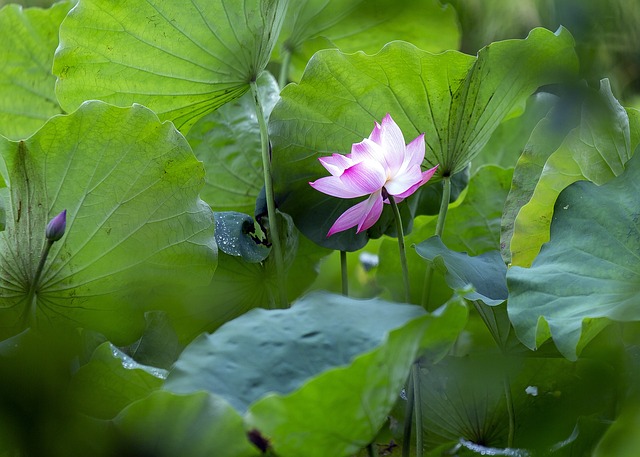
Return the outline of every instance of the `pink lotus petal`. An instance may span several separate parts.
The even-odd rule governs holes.
[[[347,230],[355,226],[358,226],[357,234],[371,227],[379,218],[382,211],[382,201],[381,192],[376,192],[367,199],[355,205],[348,209],[337,219],[328,232],[327,237],[339,232]]]
[[[374,128],[369,137],[369,141],[370,140],[380,145],[381,145],[381,126],[376,120]]]
[[[353,198],[360,197],[367,194],[368,192],[355,191],[350,188],[346,188],[340,177],[334,176],[327,176],[319,179],[313,182],[309,182],[309,185],[315,189],[330,196],[342,198]]]
[[[425,153],[425,145],[424,134],[421,134],[412,141],[406,146],[406,159],[409,165],[420,165],[424,159]]]
[[[430,179],[435,173],[438,167],[437,164],[436,166],[426,171],[421,173],[421,180],[415,185],[406,190],[406,191],[396,195],[393,194],[397,204],[403,199],[408,197],[414,193],[418,188],[430,180]]]
[[[387,182],[384,186],[388,193],[395,196],[405,194],[407,191],[415,186],[416,190],[421,185],[422,177],[420,166],[412,166],[407,170],[395,176]]]
[[[364,218],[358,226],[357,233],[359,233],[372,227],[379,219],[383,209],[383,201],[380,190],[370,196],[366,201],[367,202],[366,209],[366,213]]]
[[[406,148],[406,144],[402,132],[397,124],[396,124],[388,113],[381,123],[380,143],[384,152],[384,160],[383,164],[388,171],[390,176],[394,176],[398,171],[405,160]]]
[[[350,155],[352,160],[356,163],[364,161],[369,162],[376,162],[384,166],[385,162],[385,153],[380,145],[368,139],[364,139],[363,141],[353,144]]]
[[[381,189],[386,180],[385,171],[381,165],[374,161],[364,161],[356,164],[346,170],[340,178],[345,188],[351,191],[360,193],[360,196],[372,193]]]
[[[319,160],[326,170],[334,176],[341,176],[345,169],[353,165],[354,163],[352,159],[344,155],[335,153],[328,157],[320,157]]]

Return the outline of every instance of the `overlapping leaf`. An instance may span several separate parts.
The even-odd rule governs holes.
[[[109,342],[105,342],[96,348],[90,361],[81,367],[74,375],[71,381],[70,386],[78,411],[96,418],[109,419],[113,418],[126,406],[135,401],[145,397],[161,387],[166,371],[138,364],[119,350]]]
[[[416,252],[423,258],[433,264],[444,273],[448,285],[453,289],[461,289],[471,285],[475,289],[464,296],[470,300],[479,300],[488,305],[497,305],[505,301],[508,297],[506,282],[506,266],[497,250],[489,251],[474,257],[470,257],[465,253],[461,253],[449,250],[442,242],[440,238],[436,236],[428,239],[416,246]]]
[[[627,112],[613,96],[608,80],[602,80],[600,91],[600,97],[586,101],[580,127],[573,130],[556,151],[550,154],[543,167],[530,165],[524,173],[516,168],[516,173],[520,178],[530,182],[523,187],[515,188],[509,204],[511,218],[517,214],[513,223],[513,233],[510,243],[512,264],[525,267],[529,266],[539,251],[542,244],[549,240],[549,226],[551,222],[553,206],[559,193],[569,185],[580,180],[588,180],[600,185],[623,172],[625,165],[640,141],[639,129],[640,125],[640,113],[634,110]],[[544,157],[555,140],[547,135],[544,139],[535,138],[538,144],[534,154],[540,154]],[[503,243],[508,243],[509,231],[503,233]],[[521,165],[531,163],[529,158],[523,157]],[[531,188],[531,182],[536,182],[535,187]],[[510,219],[505,219],[507,225]]]
[[[339,200],[314,191],[307,183],[327,174],[316,159],[335,152],[348,153],[352,144],[369,135],[375,121],[390,113],[403,131],[407,142],[424,132],[427,145],[425,166],[440,165],[439,173],[449,175],[465,168],[486,142],[501,120],[521,104],[538,86],[552,82],[575,70],[576,60],[571,35],[562,28],[556,35],[544,29],[534,29],[526,40],[515,40],[493,43],[480,51],[477,58],[452,51],[434,55],[402,42],[391,43],[373,57],[362,53],[344,54],[335,50],[320,51],[311,60],[300,83],[286,86],[269,120],[273,140],[274,182],[281,208],[292,216],[302,232],[316,242],[329,247],[350,250],[361,248],[367,240],[366,232],[356,236],[352,230],[326,238],[329,227],[354,201]]]
[[[98,99],[121,106],[140,103],[152,109],[163,119],[172,120],[181,131],[186,132],[197,119],[245,93],[267,64],[281,26],[287,4],[287,0],[192,0],[188,1],[134,0],[86,0],[79,3],[64,21],[60,30],[60,45],[56,53],[53,70],[58,79],[56,91],[62,106],[67,110],[75,109],[85,100]]]
[[[56,3],[48,11],[37,8],[23,9],[17,5],[6,5],[0,11],[0,74],[0,134],[12,139],[26,138],[40,128],[49,117],[62,113],[54,93],[55,79],[51,71],[55,49],[58,44],[58,29],[63,19],[72,6],[72,1]]]
[[[587,342],[600,330],[607,320],[632,321],[640,320],[638,291],[640,287],[640,261],[638,255],[640,251],[640,207],[638,200],[640,189],[640,156],[637,152],[627,163],[625,173],[601,186],[586,182],[574,183],[562,192],[555,205],[550,241],[544,245],[530,268],[512,267],[507,274],[510,294],[508,305],[509,315],[520,340],[533,350],[551,335],[559,350],[568,358],[574,359]]]
[[[390,303],[379,300],[356,301],[345,297],[321,293],[307,296],[288,310],[254,310],[220,328],[215,334],[201,336],[184,351],[167,380],[166,389],[185,393],[204,389],[222,396],[239,410],[247,413],[245,420],[249,428],[255,428],[269,440],[275,452],[284,457],[297,456],[302,448],[308,456],[336,455],[343,456],[355,452],[374,437],[396,399],[419,348],[432,348],[441,353],[443,347],[452,343],[466,322],[467,310],[460,302],[453,302],[438,315],[426,315],[420,307]]]
[[[192,153],[184,137],[169,123],[160,123],[155,115],[145,107],[118,108],[99,102],[88,102],[72,115],[55,117],[28,140],[17,142],[5,140],[0,143],[1,170],[11,190],[6,230],[0,234],[0,293],[2,333],[15,333],[27,322],[53,322],[60,319],[99,331],[118,344],[130,343],[142,326],[142,316],[135,306],[154,298],[149,284],[160,281],[167,285],[208,283],[215,269],[217,249],[213,234],[213,212],[197,195],[203,181],[204,170]],[[48,219],[67,209],[67,228],[64,237],[53,245],[36,289],[35,303],[27,303],[28,294],[41,256]]]
[[[132,404],[122,411],[114,420],[115,425],[121,436],[123,452],[131,452],[135,455],[150,455],[162,457],[184,456],[189,457],[205,457],[213,455],[217,457],[253,457],[261,454],[247,439],[241,416],[223,399],[203,392],[186,395],[176,395],[165,391],[153,392],[147,397]]]
[[[381,49],[386,43],[396,40],[409,41],[421,49],[433,52],[439,52],[450,49],[458,49],[460,41],[460,33],[455,10],[449,5],[442,6],[437,0],[410,0],[399,3],[391,0],[329,0],[300,0],[291,3],[284,22],[279,43],[276,49],[282,55],[288,52],[292,54],[291,58],[293,79],[298,80],[309,59],[318,50],[334,46],[345,52],[363,51],[372,54]]]
[[[187,139],[192,147],[196,156],[203,162],[206,170],[205,185],[201,193],[201,198],[211,205],[215,211],[235,211],[247,214],[253,214],[257,198],[264,185],[260,131],[251,92],[205,116],[197,122],[189,132]],[[257,84],[264,115],[267,120],[279,96],[279,89],[274,77],[265,71],[258,79]]]

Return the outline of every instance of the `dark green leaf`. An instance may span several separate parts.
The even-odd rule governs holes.
[[[498,305],[507,299],[508,295],[506,284],[506,273],[507,269],[498,251],[489,251],[474,257],[470,257],[465,253],[460,253],[447,249],[439,237],[435,236],[416,246],[416,252],[443,272],[448,285],[453,289],[462,289],[472,284],[474,290],[464,295],[466,299],[473,300],[479,300],[489,305]]]
[[[263,262],[269,254],[270,250],[264,241],[260,241],[260,235],[256,233],[255,223],[252,217],[245,214],[230,211],[230,212],[215,212],[216,229],[215,236],[219,249],[226,254],[231,256],[240,257],[245,261],[251,263]]]
[[[105,342],[96,349],[90,361],[76,372],[70,382],[70,387],[79,412],[101,419],[109,419],[114,417],[126,406],[135,401],[145,397],[155,390],[159,389],[167,374],[165,370],[140,365],[109,342]]]
[[[158,391],[130,405],[115,418],[114,422],[121,437],[123,450],[130,455],[145,455],[161,457],[173,457],[177,456],[192,457],[254,457],[260,454],[248,441],[241,416],[223,399],[201,391],[190,395],[177,395],[164,391]]]

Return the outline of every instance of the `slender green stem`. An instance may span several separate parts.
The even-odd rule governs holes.
[[[443,193],[436,226],[436,231],[435,235],[442,237],[451,193],[451,181],[449,176],[443,178]],[[422,301],[422,305],[425,309],[429,309],[429,300],[432,280],[434,271],[431,264],[429,264],[426,269],[424,283],[423,281]]]
[[[410,303],[410,290],[409,275],[407,263],[402,221],[399,209],[392,195],[388,195],[389,201],[394,213],[396,225],[396,229],[398,240],[399,253],[403,277],[404,286],[405,302]]]
[[[405,391],[407,399],[407,402],[405,411],[403,433],[403,438],[402,457],[410,457],[412,426],[415,400],[414,399],[414,384],[413,367],[409,377]]]
[[[448,209],[451,191],[451,181],[450,177],[443,177],[443,193],[436,226],[436,236],[442,237],[443,232]]]
[[[510,382],[508,374],[505,373],[503,380],[508,417],[509,424],[507,446],[509,448],[513,447],[514,434],[515,430],[515,410],[514,408]]]
[[[261,136],[261,147],[266,201],[269,223],[269,237],[272,244],[272,251],[271,253],[274,257],[278,286],[280,293],[278,305],[282,308],[288,306],[286,281],[281,242],[279,234],[271,171],[271,160],[269,146],[269,137],[263,109],[261,105],[257,86],[255,81],[251,81],[250,85],[252,93]]]
[[[416,457],[423,457],[423,438],[422,433],[423,427],[422,416],[422,408],[420,388],[420,367],[419,362],[415,362],[412,366],[411,371],[411,375],[413,379],[414,403],[416,438]]]
[[[31,317],[35,323],[36,301],[36,294],[42,272],[51,247],[53,245],[54,241],[47,239],[43,248],[41,256],[34,276],[31,282],[27,296],[27,302],[28,309],[25,310],[24,323],[26,324]]]
[[[278,79],[278,83],[281,90],[288,82],[288,76],[291,59],[292,52],[288,48],[284,47],[282,53],[283,54],[281,67]]]
[[[347,255],[346,251],[340,250],[341,275],[342,291],[342,295],[348,296],[348,280],[347,259]]]

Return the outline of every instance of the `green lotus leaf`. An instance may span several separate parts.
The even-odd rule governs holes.
[[[106,342],[97,347],[89,362],[79,368],[71,380],[70,387],[78,411],[96,418],[107,419],[113,418],[127,405],[148,395],[153,391],[160,388],[167,371],[139,364],[110,343]]]
[[[150,284],[207,284],[216,266],[217,249],[213,235],[214,223],[212,210],[197,196],[205,178],[202,164],[194,157],[185,139],[169,122],[160,123],[156,115],[144,107],[120,108],[95,101],[85,104],[73,114],[54,117],[29,139],[18,142],[0,139],[0,169],[10,188],[6,230],[0,234],[0,312],[3,335],[16,333],[29,324],[42,324],[63,321],[100,332],[116,344],[129,344],[139,336],[143,323],[139,305],[155,300]],[[50,219],[65,209],[67,213],[66,232],[63,238],[53,244],[39,280],[30,293],[45,243],[45,228]]]
[[[472,258],[466,254],[449,250],[439,237],[435,236],[417,245],[415,249],[418,254],[443,272],[448,286],[453,289],[462,289],[472,284],[474,290],[464,295],[466,299],[473,300],[479,300],[488,305],[498,305],[508,299],[508,293],[506,283],[506,273],[507,269],[498,250],[488,251]]]
[[[514,223],[519,211],[530,199],[539,180],[546,162],[550,155],[559,148],[567,133],[562,129],[557,128],[558,115],[553,113],[540,121],[533,130],[525,147],[516,164],[510,189],[505,202],[501,225],[500,242],[501,253],[505,262],[511,263],[511,240],[513,235]]]
[[[291,53],[291,59],[293,79],[298,80],[308,61],[316,51],[326,48],[338,48],[344,52],[362,51],[372,54],[380,50],[386,43],[397,40],[407,41],[424,50],[435,52],[459,48],[460,40],[460,31],[455,10],[449,5],[442,5],[436,0],[412,0],[394,3],[389,0],[330,0],[299,0],[291,4],[282,27],[279,44],[274,50],[280,54],[275,56],[284,58],[284,54]]]
[[[627,163],[625,172],[601,186],[588,182],[578,182],[571,185],[560,194],[555,206],[550,241],[544,245],[530,268],[510,267],[507,276],[510,295],[508,305],[509,315],[520,341],[533,350],[550,336],[565,358],[574,359],[588,341],[599,332],[608,320],[625,321],[639,321],[638,292],[640,285],[640,239],[638,222],[640,211],[637,197],[640,190],[640,154],[636,153]]]
[[[131,345],[122,349],[128,354],[137,362],[142,364],[165,369],[169,369],[179,355],[183,348],[180,343],[175,330],[166,313],[162,311],[150,311],[145,313],[145,329],[141,337]]]
[[[58,44],[58,29],[61,22],[73,5],[71,1],[57,3],[47,10],[36,8],[23,9],[18,5],[7,5],[0,9],[0,75],[0,134],[11,139],[19,139],[28,137],[42,126],[47,119],[62,112],[55,95],[55,77],[51,72],[54,53]]]
[[[322,50],[311,59],[299,84],[290,84],[282,91],[280,100],[271,114],[270,124],[273,146],[273,177],[277,200],[281,209],[292,215],[297,226],[305,235],[323,246],[344,250],[357,250],[366,243],[368,235],[364,232],[356,236],[354,230],[337,234],[327,239],[326,234],[336,218],[356,201],[332,198],[312,189],[307,183],[327,174],[317,158],[333,153],[349,153],[353,143],[360,141],[371,133],[374,123],[390,113],[403,132],[407,142],[424,132],[427,145],[424,167],[439,165],[439,175],[450,175],[464,169],[485,144],[502,119],[517,109],[538,86],[560,80],[559,74],[571,73],[577,67],[572,37],[562,28],[555,34],[543,29],[534,29],[526,40],[511,40],[493,43],[480,51],[477,58],[454,51],[434,55],[403,42],[390,43],[373,56],[362,53],[346,54],[336,50]]]
[[[123,442],[122,445],[130,455],[150,455],[162,457],[173,457],[178,455],[188,457],[203,457],[215,455],[217,457],[255,457],[259,455],[258,449],[251,445],[246,434],[241,416],[223,399],[202,391],[189,395],[177,395],[164,391],[158,391],[141,400],[133,403],[123,410],[113,421]]]
[[[526,102],[526,108],[520,116],[506,118],[495,130],[488,141],[472,162],[473,174],[484,165],[498,165],[504,168],[514,167],[525,148],[527,141],[538,124],[547,114],[554,105],[556,97],[547,93],[541,92],[533,95]]]
[[[254,310],[227,324],[211,335],[202,335],[186,348],[165,383],[165,388],[178,393],[188,393],[203,389],[222,396],[241,412],[246,412],[245,420],[248,428],[258,430],[270,443],[276,453],[284,457],[298,455],[303,448],[308,456],[332,455],[345,456],[358,450],[374,437],[398,397],[411,365],[420,349],[432,348],[441,353],[444,345],[452,343],[466,323],[467,309],[459,302],[452,303],[437,315],[427,315],[421,307],[386,302],[378,299],[360,301],[326,293],[315,293],[305,297],[286,310]]]
[[[266,259],[269,254],[270,250],[265,244],[260,244],[260,241],[255,233],[255,223],[252,217],[241,213],[231,211],[229,212],[219,212],[215,213],[216,227],[216,241],[221,251],[228,255],[239,257],[248,262],[253,263],[260,262]]]
[[[264,262],[254,263],[248,262],[241,257],[230,256],[220,250],[215,274],[209,285],[201,287],[162,288],[162,300],[154,302],[168,314],[181,342],[187,344],[204,331],[211,332],[227,322],[254,308],[276,308],[279,292],[273,258],[267,257]],[[317,267],[319,261],[330,252],[318,246],[294,231],[289,219],[281,218],[282,234],[289,233],[288,241],[282,245],[286,246],[285,267],[287,274],[288,298],[290,302],[299,297],[312,283],[318,274]]]
[[[591,455],[587,453],[570,454],[572,441],[576,452],[582,442],[592,444],[604,427],[594,427],[587,433],[587,423],[575,419],[582,416],[609,417],[617,380],[615,372],[609,364],[602,361],[589,359],[571,362],[561,358],[535,357],[505,357],[496,353],[476,353],[461,357],[447,357],[437,364],[422,366],[420,372],[420,382],[423,413],[423,431],[425,447],[430,450],[447,443],[449,450],[462,440],[476,453],[463,453],[459,455],[498,455],[519,457],[544,455],[548,456]],[[514,431],[514,443],[519,449],[507,449],[508,413],[505,398],[505,382],[508,382],[517,425]]]
[[[162,120],[169,119],[185,133],[199,118],[244,94],[266,66],[278,35],[287,4],[287,0],[224,0],[212,2],[205,0],[175,1],[117,0],[86,0],[78,4],[61,24],[59,45],[52,70],[57,77],[56,92],[63,108],[70,112],[86,100],[97,99],[121,106],[140,103],[155,111]]]
[[[581,126],[573,130],[557,150],[548,157],[543,170],[533,166],[527,173],[532,173],[528,179],[535,179],[538,172],[540,177],[531,193],[529,184],[523,191],[516,191],[518,200],[527,202],[519,210],[513,224],[513,233],[510,246],[512,264],[528,268],[543,244],[549,240],[549,228],[552,218],[553,206],[560,192],[574,182],[581,180],[587,180],[600,185],[622,173],[627,162],[640,142],[636,125],[640,120],[638,113],[629,113],[620,105],[611,92],[609,83],[606,79],[601,81],[600,96],[585,101]],[[540,146],[544,149],[550,144],[546,141]]]
[[[259,194],[264,185],[260,133],[252,93],[247,93],[238,99],[228,103],[217,110],[204,116],[189,131],[187,138],[196,156],[203,161],[206,172],[205,179],[206,183],[200,195],[215,211],[235,211],[252,215]],[[275,104],[279,98],[279,87],[271,74],[264,72],[257,80],[258,91],[265,116],[267,120]]]
[[[610,427],[604,435],[602,439],[593,452],[593,457],[605,457],[609,456],[626,457],[633,457],[637,455],[640,450],[640,438],[636,432],[640,426],[640,406],[637,398],[632,398],[631,401],[625,402],[621,414]]]

